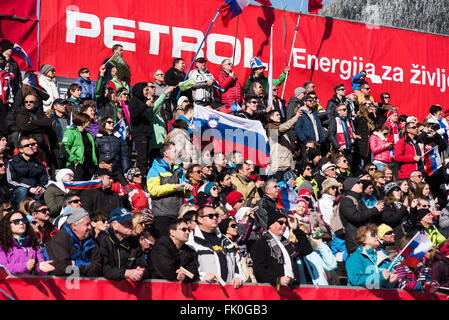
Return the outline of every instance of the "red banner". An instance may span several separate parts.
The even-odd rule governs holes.
[[[133,82],[152,80],[154,71],[159,68],[166,72],[171,66],[174,58],[181,57],[186,61],[186,71],[213,17],[223,0],[175,0],[160,2],[137,0],[124,1],[110,0],[107,6],[102,2],[83,0],[41,0],[40,63],[55,65],[57,75],[75,78],[80,67],[88,67],[96,73],[102,61],[112,55],[111,48],[115,43],[123,44],[125,52],[123,56],[131,69]],[[351,93],[350,77],[365,69],[369,73],[373,97],[378,101],[381,91],[391,93],[391,103],[403,113],[423,119],[432,104],[444,104],[449,96],[449,67],[446,54],[449,50],[449,38],[445,37],[390,28],[373,26],[302,14],[293,53],[292,70],[289,76],[285,96],[288,101],[295,88],[310,80],[314,81],[320,102],[324,107],[333,94],[333,86],[343,82]],[[269,60],[269,40],[270,26],[274,23],[274,77],[278,76],[287,65],[298,14],[264,7],[248,6],[238,18],[234,18],[226,28],[218,16],[199,54],[208,60],[208,67],[215,75],[223,58],[232,58],[235,46],[234,62],[239,80],[243,85],[250,73],[249,60],[256,55],[266,64]]]
[[[110,281],[103,278],[93,280],[86,279],[42,277],[40,278],[12,278],[0,282],[0,299],[33,300],[227,300],[242,301],[257,300],[261,301],[268,300],[448,300],[448,296],[440,294],[417,293],[391,289],[381,290],[369,290],[358,287],[327,287],[303,286],[293,291],[288,289],[282,290],[280,295],[276,292],[275,288],[269,285],[252,285],[246,284],[237,290],[230,285],[222,287],[218,284],[169,282],[155,280],[134,283],[130,281]]]
[[[2,17],[0,20],[0,40],[5,39],[5,38],[11,41],[13,45],[16,43],[20,45],[25,51],[34,67],[33,69],[37,71],[38,65],[38,21],[34,20],[13,19],[8,17]],[[14,55],[13,58],[18,63],[19,67],[22,71],[27,71],[29,67],[24,58]]]
[[[13,17],[16,17],[30,19],[37,19],[37,0],[31,0],[9,1],[1,1],[1,11],[0,15],[9,15]]]

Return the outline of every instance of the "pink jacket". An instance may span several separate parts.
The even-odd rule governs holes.
[[[391,147],[387,147],[387,141],[382,138],[379,137],[377,132],[374,132],[370,137],[369,141],[371,150],[373,153],[373,160],[375,160],[380,161],[385,163],[389,163],[392,161],[390,151]]]

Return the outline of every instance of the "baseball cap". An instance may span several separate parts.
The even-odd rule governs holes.
[[[52,106],[57,105],[64,105],[64,106],[68,105],[68,104],[67,100],[59,98],[58,98],[54,100],[52,104]]]
[[[115,208],[110,214],[109,218],[109,222],[118,221],[116,222],[122,223],[130,220],[133,219],[133,215],[125,208]]]
[[[196,59],[196,62],[202,63],[206,63],[207,61],[204,57],[200,57]]]

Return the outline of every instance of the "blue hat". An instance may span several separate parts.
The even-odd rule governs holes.
[[[118,221],[116,222],[122,223],[130,220],[133,219],[133,215],[125,208],[116,208],[110,213],[109,218],[109,222]]]
[[[209,195],[210,195],[210,191],[212,188],[213,187],[217,185],[213,182],[209,182],[205,185],[204,192]]]
[[[250,65],[252,70],[256,69],[261,68],[261,67],[266,68],[262,63],[261,60],[257,57],[255,57],[250,60]]]

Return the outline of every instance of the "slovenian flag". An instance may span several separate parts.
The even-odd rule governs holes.
[[[31,72],[30,72],[28,76],[29,77],[24,78],[22,82],[22,83],[32,87],[39,90],[43,90],[42,89],[39,85],[38,81],[35,74]]]
[[[278,202],[277,207],[285,210],[292,211],[296,210],[296,201],[298,197],[295,191],[291,188],[290,189],[286,183],[284,186],[281,186],[278,196]]]
[[[33,68],[31,61],[28,56],[24,49],[19,45],[16,43],[12,49],[12,55],[18,56],[24,59],[30,67],[31,68]]]
[[[249,5],[251,1],[252,0],[224,0],[225,2],[221,8],[220,7],[220,11],[222,14],[222,20],[224,25],[227,26],[227,25],[231,19],[237,16],[242,13],[243,9]],[[271,2],[268,0],[254,0],[256,1],[262,5],[267,6],[271,6]]]
[[[234,101],[229,104],[227,104],[218,109],[218,111],[222,112],[227,114],[234,113],[238,112],[242,110],[242,108],[238,103]]]
[[[93,179],[95,180],[85,181],[73,181],[67,182],[69,181],[64,181],[64,185],[66,189],[77,190],[90,190],[100,188],[102,187],[102,180],[100,179]]]
[[[221,112],[200,106],[195,106],[194,111],[193,122],[195,130],[193,139],[199,148],[212,142],[213,146],[214,152],[222,152],[226,155],[233,151],[240,151],[245,159],[250,159],[258,166],[266,167],[269,162],[269,142],[265,130],[259,120],[250,120]]]
[[[432,241],[424,234],[417,232],[416,234],[406,246],[399,254],[405,259],[400,263],[411,267],[415,267],[423,258],[426,253],[433,247]]]
[[[438,146],[436,146],[424,154],[424,168],[428,176],[430,176],[438,170],[442,165],[442,161],[439,153]]]

